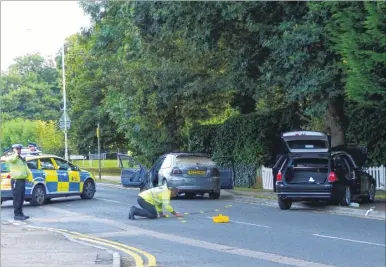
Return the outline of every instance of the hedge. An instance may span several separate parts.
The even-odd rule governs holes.
[[[236,181],[236,186],[252,187],[256,181],[256,172],[258,167],[264,164],[272,162],[279,148],[280,140],[280,133],[291,129],[298,128],[298,120],[295,116],[289,117],[291,111],[282,109],[271,112],[262,112],[234,117],[219,125],[196,125],[191,128],[189,135],[189,151],[196,152],[207,153],[214,157],[225,156],[232,156],[235,161]]]

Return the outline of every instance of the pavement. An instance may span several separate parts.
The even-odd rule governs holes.
[[[63,266],[84,267],[90,267],[94,266],[103,267],[120,267],[120,259],[114,261],[113,252],[109,252],[104,249],[90,246],[76,241],[59,233],[36,228],[29,227],[26,223],[7,221],[2,220],[1,227],[1,267],[34,267]]]
[[[282,211],[277,207],[250,201],[245,197],[236,197],[231,193],[223,191],[220,200],[211,200],[207,197],[191,199],[178,198],[171,201],[176,211],[184,213],[184,218],[171,217],[164,219],[151,220],[138,218],[133,221],[126,219],[131,205],[135,205],[138,190],[123,188],[119,185],[98,183],[96,196],[91,200],[82,200],[78,197],[54,199],[48,204],[40,207],[24,206],[25,213],[31,216],[28,226],[49,228],[69,234],[81,240],[87,240],[121,254],[122,266],[151,266],[166,267],[219,266],[223,267],[246,266],[305,266],[309,267],[344,266],[356,267],[373,266],[386,266],[385,252],[386,246],[385,220],[380,218],[358,217],[315,211],[315,209],[295,206],[292,210]],[[1,220],[12,220],[12,202],[4,202],[1,211]],[[230,223],[218,224],[212,223],[212,217],[221,213],[230,217]]]

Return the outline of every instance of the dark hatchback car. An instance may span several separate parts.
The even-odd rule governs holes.
[[[198,195],[202,196],[208,192],[210,199],[219,199],[221,189],[232,189],[234,184],[234,168],[220,168],[215,162],[215,160],[204,154],[196,153],[170,153],[164,155],[157,159],[149,170],[133,158],[127,155],[119,155],[121,167],[122,167],[121,178],[122,185],[126,187],[139,188],[141,191],[152,187],[164,185],[170,186],[178,188],[180,194],[185,194],[185,196],[192,197]],[[231,157],[221,157],[221,160],[231,160]]]
[[[300,201],[323,200],[344,206],[350,205],[352,199],[359,199],[369,201],[374,201],[376,188],[376,183],[374,178],[362,170],[360,165],[364,163],[364,153],[357,153],[358,149],[349,149],[342,147],[332,150],[330,146],[330,138],[325,133],[308,131],[303,131],[299,132],[289,132],[281,134],[285,153],[279,157],[273,169],[274,181],[274,189],[277,193],[278,197],[278,202],[280,209],[290,209],[293,202]],[[357,158],[358,166],[354,159],[353,154]]]

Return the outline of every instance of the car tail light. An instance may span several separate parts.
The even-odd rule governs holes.
[[[330,182],[330,183],[338,181],[338,179],[335,173],[336,172],[330,172],[329,176],[328,177],[328,182]]]
[[[281,182],[282,180],[282,174],[280,170],[277,175],[276,180],[277,182]]]
[[[175,167],[174,169],[173,167],[172,174],[177,175],[181,175],[182,173],[182,172],[179,168]]]
[[[220,176],[220,173],[218,169],[216,168],[215,167],[212,171],[211,176]]]

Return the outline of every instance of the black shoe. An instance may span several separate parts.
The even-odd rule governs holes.
[[[135,207],[133,205],[130,209],[129,216],[128,216],[130,220],[135,220],[134,211],[135,211]]]
[[[23,214],[23,217],[24,215],[25,219],[29,219],[30,217],[31,216],[27,216]]]
[[[14,220],[23,221],[27,219],[30,217],[27,218],[27,216],[21,215],[15,215],[14,218]]]

